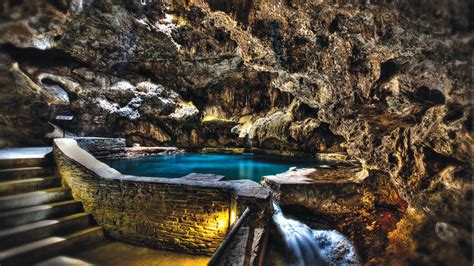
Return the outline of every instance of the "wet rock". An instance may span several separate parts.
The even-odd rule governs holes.
[[[394,230],[401,215],[405,210],[406,204],[386,176],[381,173],[367,171],[358,167],[328,167],[330,168],[300,169],[292,170],[273,176],[266,176],[262,182],[266,186],[272,190],[274,196],[279,202],[283,210],[289,215],[297,217],[313,227],[322,228],[336,229],[345,234],[357,246],[359,254],[364,261],[372,261],[381,257],[377,254],[384,253],[390,243],[386,233]]]

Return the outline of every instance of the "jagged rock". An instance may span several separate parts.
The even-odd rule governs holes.
[[[178,107],[173,113],[168,116],[178,121],[186,121],[194,118],[198,115],[199,111],[192,103],[192,102],[189,103],[181,102]]]
[[[62,88],[53,85],[51,86],[43,84],[41,86],[37,84],[26,75],[19,67],[17,63],[14,63],[11,68],[10,71],[14,77],[17,84],[21,86],[23,90],[30,90],[33,92],[42,96],[47,104],[52,105],[69,105],[69,98],[66,92]]]
[[[289,132],[289,128],[292,121],[291,114],[279,111],[272,114],[267,117],[261,118],[256,121],[250,130],[249,134],[250,138],[255,139],[262,143],[262,146],[264,146],[265,141],[270,141],[274,140],[284,142],[288,142]]]
[[[152,123],[146,122],[139,122],[135,124],[126,123],[122,129],[125,135],[130,136],[132,140],[136,139],[136,142],[143,142],[139,139],[145,137],[163,143],[170,141],[171,137],[165,132],[161,129]]]
[[[469,1],[335,1],[285,0],[227,1],[151,1],[143,5],[137,1],[24,1],[9,1],[2,8],[3,19],[0,24],[0,146],[38,145],[44,143],[43,136],[54,129],[50,124],[56,114],[75,114],[75,120],[64,129],[78,135],[114,136],[125,137],[129,143],[152,145],[167,143],[184,147],[250,147],[282,154],[304,154],[310,157],[326,151],[343,152],[369,170],[382,173],[384,185],[403,197],[410,208],[400,208],[397,226],[381,232],[380,238],[395,242],[383,245],[358,237],[354,228],[365,227],[366,216],[353,217],[349,237],[356,243],[373,243],[366,261],[388,264],[399,258],[405,263],[466,263],[473,240],[466,236],[472,222],[472,213],[466,213],[472,197],[472,77],[473,26]],[[450,244],[448,253],[438,252],[446,241],[445,232],[457,232],[458,244]],[[405,235],[412,248],[408,253],[395,248]],[[370,189],[378,191],[376,179],[372,179]],[[430,234],[431,247],[420,236]],[[384,214],[378,218],[392,221]],[[11,67],[17,61],[18,68]]]
[[[80,94],[82,89],[80,84],[71,80],[67,78],[52,74],[46,73],[41,73],[37,78],[38,82],[44,85],[54,85],[49,83],[56,83],[69,93]]]

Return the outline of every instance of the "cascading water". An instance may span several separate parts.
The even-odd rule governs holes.
[[[83,8],[83,0],[74,0],[70,2],[70,8],[72,12],[72,13],[77,14],[81,12]]]
[[[274,199],[273,206],[275,211],[272,218],[283,240],[287,250],[292,253],[292,265],[304,266],[309,265],[361,265],[354,248],[350,242],[341,234],[334,230],[314,230],[305,224],[296,220],[285,217],[278,203]]]
[[[250,150],[251,149],[253,148],[252,139],[249,133],[247,136],[247,142],[249,146]]]

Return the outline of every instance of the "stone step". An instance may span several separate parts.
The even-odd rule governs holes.
[[[103,239],[103,230],[101,227],[95,226],[64,236],[54,236],[9,249],[0,251],[0,265],[4,266],[11,265],[26,265],[42,261],[52,257],[56,256],[60,253],[65,252],[73,247],[76,249],[81,246],[89,245],[97,242]]]
[[[65,256],[59,256],[43,261],[37,264],[34,265],[39,266],[55,266],[53,265],[62,266],[90,266],[94,265],[85,261]]]
[[[51,203],[55,202],[68,200],[72,199],[71,190],[65,187],[56,187],[58,188],[53,188],[31,192],[0,197],[0,212],[3,211],[16,209]]]
[[[83,208],[81,202],[73,200],[59,202],[48,204],[35,206],[26,208],[18,209],[2,212],[0,214],[0,228],[4,229],[7,228],[38,221],[45,219],[50,219],[74,214],[78,213],[83,212]]]
[[[61,184],[61,179],[54,177],[36,177],[34,178],[25,179],[17,180],[12,180],[8,181],[0,182],[0,196],[5,196],[10,195],[30,192],[50,188],[59,187]]]
[[[42,157],[38,157],[36,158],[16,158],[0,159],[0,169],[27,167],[29,167],[48,166],[52,164],[52,160],[50,158]]]
[[[0,180],[16,180],[28,178],[38,177],[51,176],[55,174],[55,170],[53,168],[49,167],[44,167],[37,166],[33,167],[28,167],[14,168],[0,169]]]
[[[51,236],[81,230],[89,226],[92,220],[90,215],[86,213],[79,213],[55,219],[48,219],[5,229],[0,231],[0,250],[9,248],[31,242]]]

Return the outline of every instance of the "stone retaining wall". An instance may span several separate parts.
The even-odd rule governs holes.
[[[236,203],[236,194],[231,186],[225,182],[208,182],[196,180],[178,178],[174,179],[125,176],[97,160],[90,154],[78,146],[78,141],[71,139],[55,139],[54,144],[54,153],[59,173],[65,182],[72,190],[74,198],[83,202],[86,211],[92,214],[95,219],[111,237],[128,242],[136,243],[158,248],[189,253],[204,254],[212,254],[224,238],[230,225],[231,217],[235,217]]]

